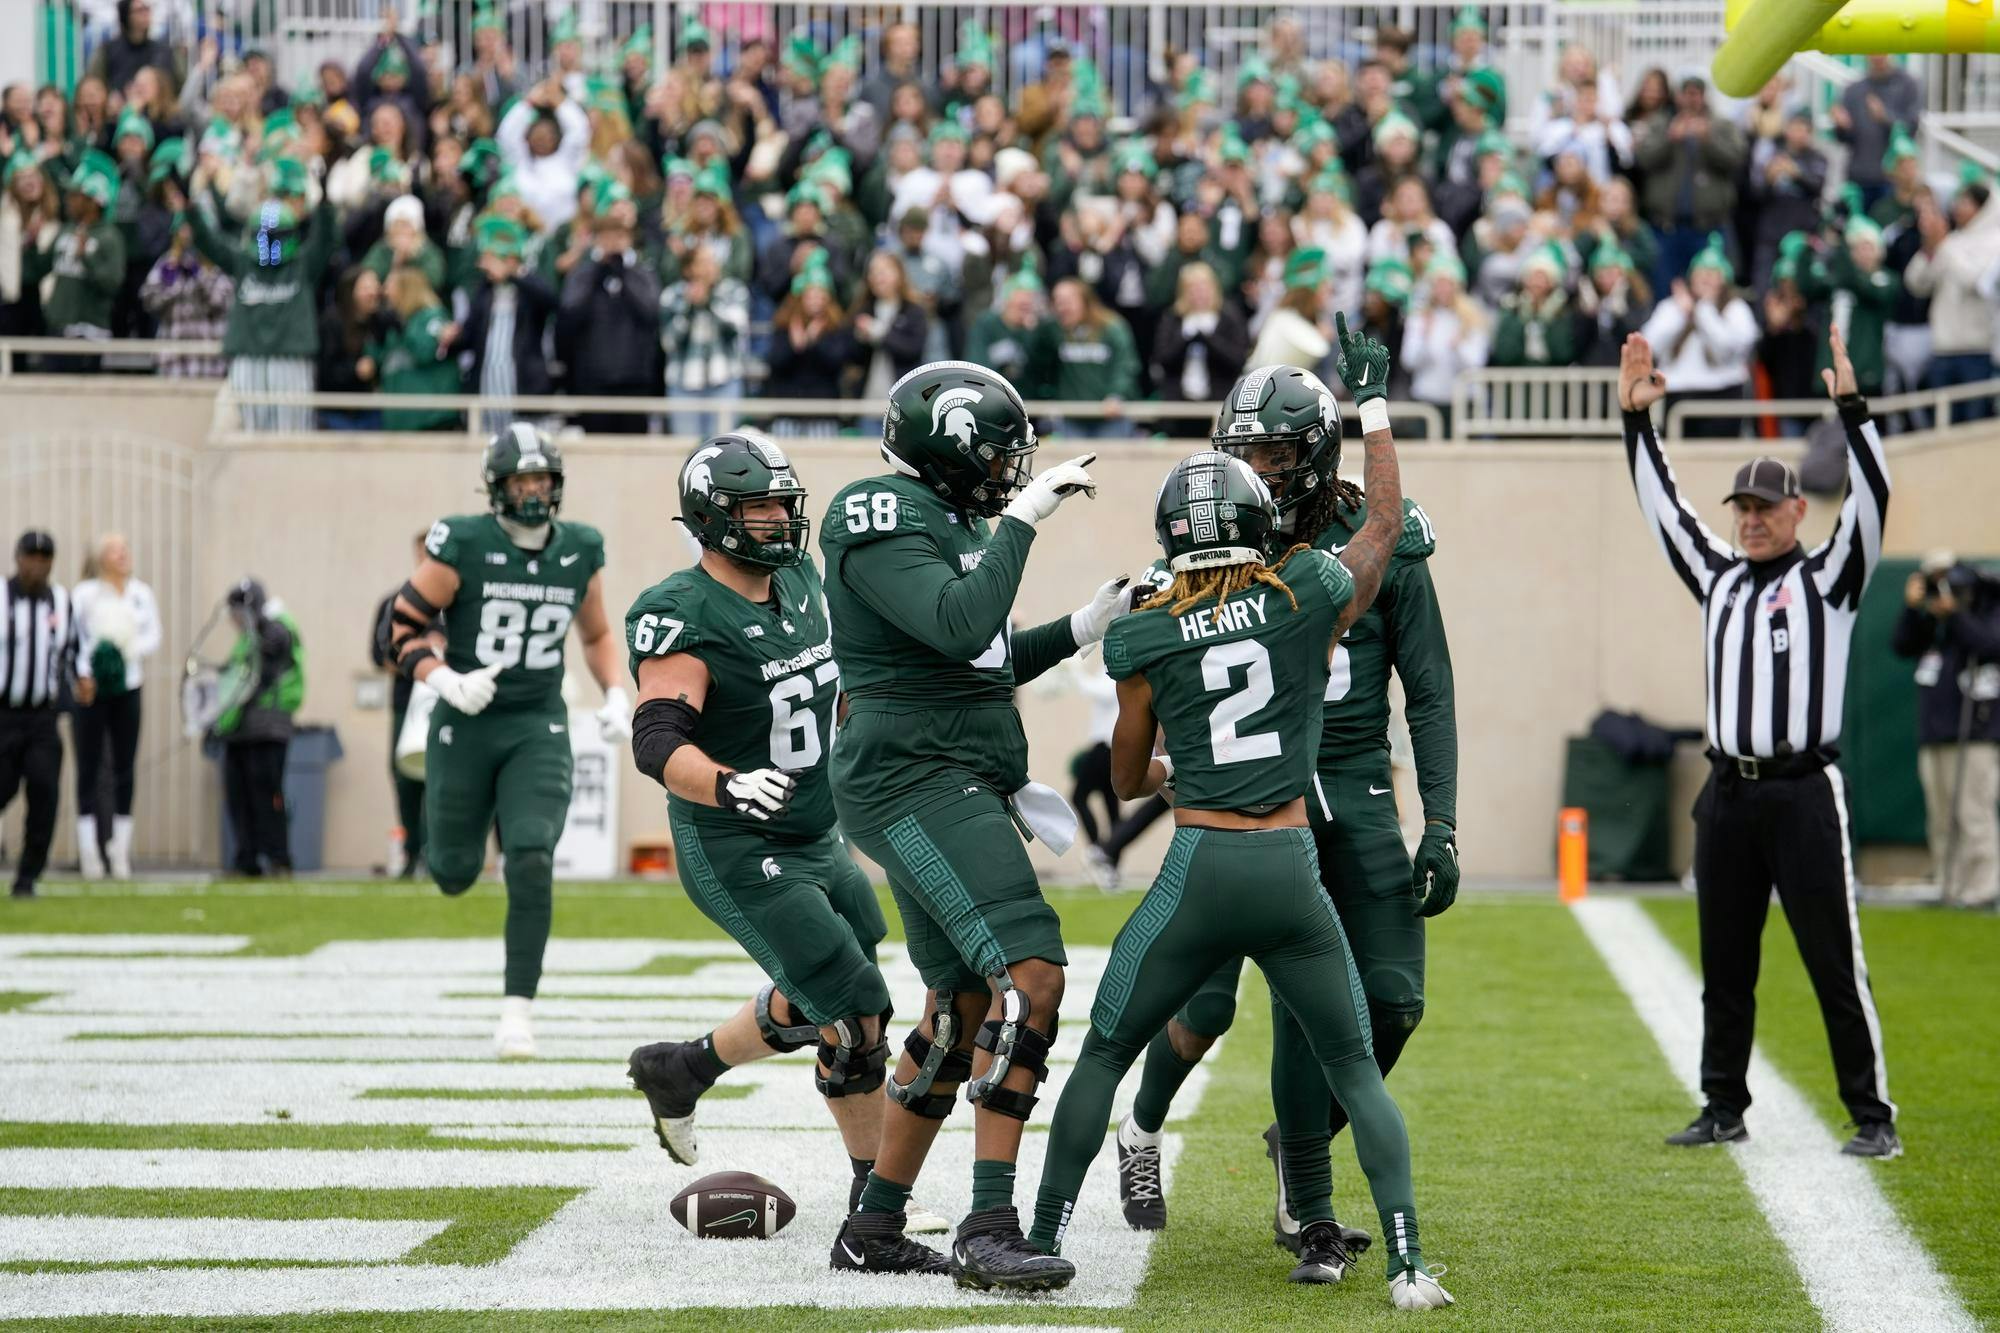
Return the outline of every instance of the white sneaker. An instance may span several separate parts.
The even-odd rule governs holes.
[[[951,1231],[951,1224],[948,1219],[931,1211],[912,1198],[906,1202],[904,1211],[906,1219],[904,1230],[906,1234],[943,1234]]]
[[[495,1046],[498,1057],[503,1060],[523,1060],[536,1058],[536,1047],[530,1021],[531,1001],[524,997],[508,996],[503,999],[502,1017],[495,1035]]]
[[[1388,1280],[1391,1302],[1398,1310],[1416,1310],[1442,1308],[1454,1304],[1454,1299],[1438,1282],[1431,1272],[1422,1267],[1413,1267],[1399,1272]],[[1446,1270],[1441,1266],[1435,1271],[1441,1275]]]
[[[109,875],[114,879],[123,881],[132,879],[132,869],[130,855],[134,824],[131,816],[114,816],[111,835],[106,851]]]
[[[77,818],[76,829],[81,877],[87,881],[99,881],[105,878],[106,866],[99,846],[97,819],[93,816],[85,816]]]

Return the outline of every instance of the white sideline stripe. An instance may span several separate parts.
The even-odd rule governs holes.
[[[397,1259],[447,1228],[447,1220],[394,1221],[335,1219],[119,1218],[113,1217],[0,1215],[0,1262],[44,1261],[101,1263],[179,1260],[263,1260],[384,1262]]]
[[[1971,1333],[1978,1328],[1946,1278],[1887,1201],[1872,1173],[1897,1167],[1840,1155],[1837,1141],[1802,1096],[1761,1054],[1753,1054],[1748,1077],[1758,1099],[1751,1115],[1753,1138],[1748,1144],[1708,1150],[1726,1152],[1735,1160],[1779,1240],[1783,1243],[1829,1333],[1889,1329]],[[1575,905],[1576,920],[1604,960],[1679,1077],[1699,1068],[1701,1033],[1700,983],[1686,961],[1635,901],[1592,898]]]
[[[117,934],[17,934],[0,936],[0,957],[21,957],[25,955],[88,955],[95,961],[121,954],[149,954],[226,955],[236,953],[250,946],[252,937],[239,935]],[[45,961],[51,965],[82,960],[51,958]],[[171,968],[182,964],[165,960],[149,960],[164,962]]]

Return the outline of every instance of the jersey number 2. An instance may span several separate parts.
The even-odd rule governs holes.
[[[1204,653],[1201,661],[1204,687],[1209,693],[1232,689],[1234,671],[1244,669],[1244,686],[1217,703],[1210,715],[1210,735],[1213,760],[1217,765],[1280,757],[1282,750],[1281,736],[1275,731],[1239,735],[1237,725],[1269,704],[1275,691],[1268,651],[1258,640],[1247,639],[1213,646]]]
[[[554,604],[538,604],[531,613],[522,602],[496,598],[483,603],[475,654],[482,666],[497,666],[505,670],[524,665],[531,670],[549,670],[561,665],[563,639],[573,616],[569,608]]]
[[[771,766],[781,769],[800,770],[816,767],[823,755],[823,744],[811,702],[820,687],[838,678],[838,664],[830,661],[819,664],[810,679],[803,673],[784,678],[771,690],[772,722],[769,739]]]

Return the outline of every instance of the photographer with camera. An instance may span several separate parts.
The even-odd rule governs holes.
[[[1926,799],[1928,835],[1944,905],[1972,909],[1992,908],[2000,897],[2000,581],[1944,552],[1932,555],[1906,583],[1905,608],[1894,631],[1894,652],[1917,661],[1915,676],[1919,691],[1919,771]]]

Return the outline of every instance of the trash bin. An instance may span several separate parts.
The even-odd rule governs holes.
[[[287,750],[283,787],[287,810],[288,840],[293,869],[298,873],[323,870],[327,769],[344,754],[335,729],[325,726],[302,726],[295,729]],[[221,865],[234,865],[235,843],[225,800],[221,808]],[[220,766],[222,746],[211,744],[206,753]]]
[[[1668,764],[1629,762],[1610,746],[1589,737],[1568,738],[1563,804],[1587,809],[1589,818],[1588,874],[1592,880],[1655,881],[1673,879],[1670,861],[1671,836]]]

